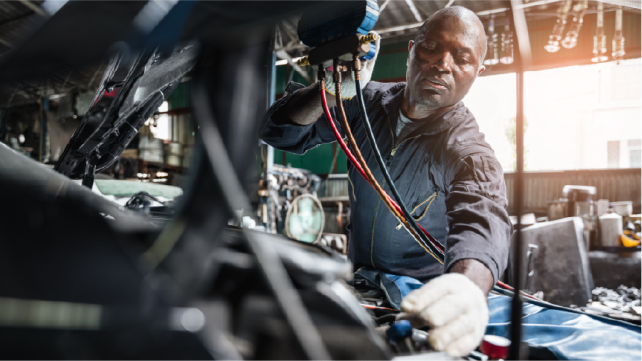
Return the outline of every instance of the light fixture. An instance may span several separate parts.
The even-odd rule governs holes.
[[[484,61],[484,65],[491,66],[499,63],[497,42],[498,38],[497,34],[494,33],[494,15],[491,15],[488,26],[487,47],[487,53],[486,58]]]
[[[561,43],[563,47],[570,49],[577,45],[577,41],[583,22],[583,17],[585,12],[588,8],[588,0],[582,0],[573,8],[576,14],[573,19],[573,22],[571,26],[564,39]]]
[[[157,172],[156,175],[156,177],[167,177],[168,175],[168,173],[166,172]]]
[[[509,18],[506,18],[504,27],[504,31],[501,37],[501,51],[502,55],[499,61],[504,64],[512,64],[514,60],[513,55],[513,34],[510,28]]]
[[[590,60],[593,62],[603,62],[608,60],[608,57],[606,55],[607,50],[606,45],[606,36],[604,35],[603,22],[603,3],[598,1],[597,8],[597,25],[596,34],[594,37],[594,44],[593,51],[594,57]]]
[[[21,133],[18,137],[19,144],[20,142],[21,144],[25,142],[25,140],[26,140],[24,135],[22,134]]]
[[[625,54],[625,40],[623,36],[622,27],[622,7],[620,6],[616,11],[615,31],[612,43],[613,52],[612,53],[613,60],[617,60],[618,65],[620,60],[622,60]]]
[[[148,178],[148,174],[142,173],[137,173],[137,177],[140,178]]]
[[[560,48],[560,42],[566,23],[567,16],[569,11],[572,4],[572,0],[565,0],[563,4],[558,8],[558,18],[552,33],[549,37],[548,44],[543,47],[549,52],[557,52]]]
[[[167,182],[167,178],[158,178],[151,180],[156,183],[163,182]]]

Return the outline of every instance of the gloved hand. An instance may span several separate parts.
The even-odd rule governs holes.
[[[414,327],[422,327],[427,325],[431,327],[428,340],[435,350],[444,351],[453,356],[466,356],[479,345],[485,332],[489,317],[486,298],[483,291],[466,276],[456,273],[449,273],[436,278],[409,294],[402,302],[400,306],[404,314],[400,314],[400,318],[404,318],[410,320]]]
[[[371,31],[367,34],[373,34],[377,35],[375,42],[376,49],[374,57],[369,60],[361,61],[361,79],[360,82],[362,90],[371,79],[375,64],[380,48],[380,36],[375,31]],[[351,71],[348,73],[342,73],[341,94],[343,99],[350,99],[356,95],[356,90],[354,77],[354,73]],[[335,95],[335,84],[333,80],[333,72],[326,70],[325,86],[328,93]]]

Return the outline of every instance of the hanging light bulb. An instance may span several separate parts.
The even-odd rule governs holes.
[[[567,21],[566,20],[569,11],[572,4],[572,0],[565,0],[563,4],[558,9],[558,18],[552,33],[549,37],[548,44],[543,47],[549,52],[557,52],[560,48],[560,41]]]
[[[484,65],[490,66],[499,63],[498,54],[498,36],[494,32],[494,17],[492,14],[489,19],[487,42],[487,53],[486,58],[484,61]]]
[[[598,1],[597,8],[597,25],[596,34],[594,37],[594,44],[593,51],[594,57],[590,60],[593,62],[603,62],[608,60],[608,57],[606,55],[607,50],[606,43],[606,36],[604,35],[603,20],[603,3]]]
[[[569,49],[574,47],[577,45],[577,41],[583,22],[583,17],[585,12],[588,8],[588,0],[582,0],[573,8],[576,14],[573,19],[573,22],[569,30],[566,35],[565,39],[561,41],[562,46]]]
[[[623,36],[622,27],[622,9],[620,5],[616,11],[615,33],[612,42],[613,51],[612,54],[613,60],[617,60],[618,65],[620,60],[622,60],[625,53],[625,40]]]
[[[509,20],[510,19],[506,18],[504,27],[504,31],[501,36],[501,50],[502,56],[499,61],[504,64],[512,64],[514,60],[513,57],[513,34],[510,28]]]

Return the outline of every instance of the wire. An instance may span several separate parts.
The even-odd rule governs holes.
[[[394,207],[390,198],[379,184],[369,168],[365,160],[362,155],[350,128],[342,102],[341,93],[341,75],[338,69],[338,59],[334,59],[335,79],[335,92],[337,107],[339,114],[339,118],[349,143],[353,149],[356,156],[356,158],[364,170],[368,181],[394,215],[401,221],[405,223],[401,212],[399,212],[398,207]],[[411,233],[415,238],[419,236],[412,231],[411,231]]]
[[[418,235],[423,243],[432,250],[432,252],[439,255],[442,262],[444,261],[443,246],[437,241],[426,231],[418,225],[416,221],[411,215],[401,197],[386,167],[375,139],[367,114],[360,82],[360,76],[358,67],[360,66],[359,59],[355,56],[355,83],[357,99],[361,109],[361,118],[368,139],[379,167],[394,196],[396,201],[408,222]]]
[[[328,107],[325,92],[325,73],[320,70],[319,79],[323,108],[329,125],[334,135],[347,157],[366,181],[372,186],[373,186],[386,205],[390,204],[391,208],[390,209],[393,214],[398,217],[401,222],[416,240],[419,240],[418,236],[401,215],[402,213],[397,204],[379,187],[378,183],[374,180],[375,185],[370,180],[368,176],[360,164],[354,156],[343,140],[334,123]],[[356,152],[359,150],[353,137],[349,125],[346,120],[343,126],[349,140],[354,141],[352,145]],[[440,257],[432,253],[430,249],[423,245],[421,241],[418,241],[424,249],[442,264],[444,264]],[[338,99],[338,103],[341,103],[341,99],[339,94]],[[363,166],[367,169],[367,165],[364,160]],[[380,188],[381,193],[378,192]]]
[[[514,288],[500,281],[497,281],[497,286],[503,289],[508,290],[512,292],[514,292]],[[540,299],[532,295],[530,295],[522,291],[520,291],[520,293],[521,295],[534,300],[541,301]]]
[[[387,314],[385,315],[384,315],[374,319],[374,320],[378,327],[379,326],[385,323],[392,323],[396,321],[397,314]]]
[[[270,241],[259,239],[255,233],[242,229],[251,251],[255,254],[259,268],[263,271],[269,287],[272,291],[286,319],[291,326],[294,334],[309,359],[330,359],[330,356],[317,329],[305,307],[300,295],[294,286],[276,249]],[[201,104],[193,109],[200,125],[202,143],[214,176],[220,189],[224,203],[230,213],[236,214],[235,208],[251,209],[249,201],[246,194],[241,187],[241,182],[236,174],[221,134],[218,129],[211,109],[206,87],[203,80],[198,81],[193,85],[194,89],[193,98],[195,104]]]

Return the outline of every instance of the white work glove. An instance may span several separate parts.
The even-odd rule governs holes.
[[[399,318],[404,318],[410,320],[414,327],[430,326],[428,341],[436,351],[444,351],[453,356],[466,356],[479,345],[485,332],[489,317],[486,298],[482,290],[467,277],[457,273],[450,273],[437,277],[405,297],[400,306],[405,315],[401,313]]]
[[[375,42],[376,49],[374,57],[369,60],[361,61],[361,78],[360,83],[362,90],[371,79],[375,64],[380,48],[380,36],[375,31],[371,31],[367,34],[373,34],[377,35]],[[354,77],[354,73],[351,71],[348,73],[342,73],[341,94],[343,99],[350,99],[356,96],[356,89]],[[335,84],[333,80],[333,72],[326,70],[325,86],[328,93],[335,95]],[[351,60],[351,55],[349,59],[344,60]]]

